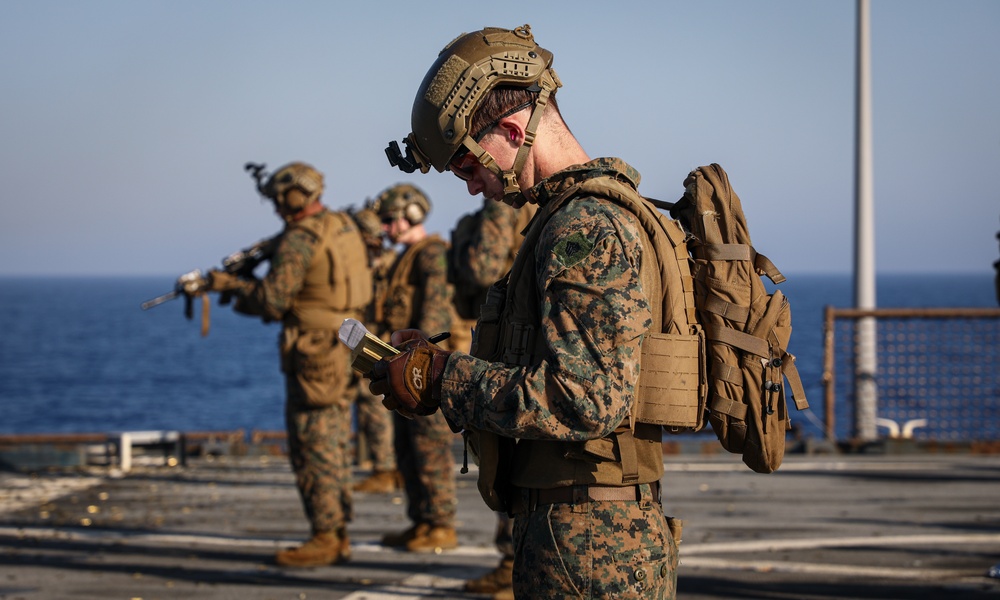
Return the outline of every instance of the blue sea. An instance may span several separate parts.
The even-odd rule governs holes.
[[[104,432],[163,429],[186,431],[283,429],[283,381],[279,371],[277,342],[279,326],[236,314],[227,306],[211,305],[211,327],[208,337],[200,336],[200,302],[195,303],[195,320],[184,319],[182,301],[173,301],[143,312],[139,303],[172,289],[174,281],[168,277],[60,277],[0,277],[0,399],[3,407],[0,434]],[[822,404],[822,323],[824,306],[849,307],[852,301],[852,278],[847,275],[792,275],[779,288],[790,298],[793,314],[793,335],[790,345],[817,415],[800,420],[808,436],[820,437],[818,419]],[[877,298],[880,307],[996,307],[992,273],[977,275],[885,275],[877,279]]]

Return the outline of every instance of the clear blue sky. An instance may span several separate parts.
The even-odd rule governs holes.
[[[224,255],[279,230],[280,222],[259,198],[242,166],[247,161],[266,162],[271,169],[296,159],[312,163],[327,175],[325,203],[336,208],[360,203],[397,181],[411,180],[426,190],[435,205],[428,226],[446,234],[460,215],[479,204],[452,175],[432,173],[410,179],[387,165],[382,148],[408,133],[410,108],[416,87],[439,50],[458,34],[488,25],[511,27],[530,22],[539,44],[553,51],[563,86],[558,95],[566,119],[591,156],[621,156],[642,171],[644,194],[673,201],[688,170],[715,161],[726,167],[746,210],[756,246],[787,273],[851,271],[853,237],[855,1],[576,1],[509,4],[462,2],[149,1],[117,0],[6,0],[0,20],[0,257],[0,274],[167,275],[217,265]],[[1000,7],[996,0],[871,0],[877,268],[886,272],[990,272],[999,252],[1000,194],[993,178],[1000,166]]]

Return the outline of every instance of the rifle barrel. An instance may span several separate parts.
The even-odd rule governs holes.
[[[175,298],[179,296],[181,293],[175,290],[146,301],[140,305],[142,310],[147,310]]]

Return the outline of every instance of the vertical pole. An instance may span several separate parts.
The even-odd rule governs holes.
[[[119,444],[119,458],[121,471],[126,473],[131,470],[132,462],[132,436],[128,433],[121,433]]]
[[[833,306],[827,305],[824,312],[824,369],[822,378],[824,383],[825,427],[825,436],[828,441],[836,441],[835,416],[835,362],[834,358],[835,348],[835,316]]]
[[[875,285],[873,172],[872,163],[872,127],[871,108],[869,0],[857,0],[857,14],[856,156],[855,251],[854,262],[855,290],[855,307],[859,309],[874,309],[876,305]],[[877,368],[876,341],[876,322],[874,317],[863,317],[856,322],[856,343],[854,389],[855,393],[855,437],[862,442],[876,440],[877,392],[875,377]]]

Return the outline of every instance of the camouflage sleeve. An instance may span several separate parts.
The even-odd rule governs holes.
[[[475,282],[482,287],[488,287],[498,280],[504,275],[509,262],[510,251],[519,232],[515,232],[516,222],[515,208],[501,202],[487,200],[483,207],[480,228],[468,247],[467,266]]]
[[[290,308],[294,299],[302,289],[307,269],[313,257],[317,243],[316,238],[310,233],[301,229],[291,229],[283,236],[270,262],[269,270],[263,279],[247,280],[237,292],[238,298],[237,309],[241,312],[260,316],[267,320],[280,321]]]
[[[452,287],[447,281],[446,245],[442,242],[437,242],[426,245],[418,257],[415,267],[419,274],[419,284],[423,290],[423,313],[415,316],[417,328],[429,334],[434,334],[450,330],[451,325]]]
[[[539,241],[535,272],[541,292],[542,332],[548,348],[548,357],[529,367],[513,367],[500,363],[491,363],[460,353],[451,355],[444,375],[441,409],[454,424],[491,430],[506,436],[525,439],[583,440],[607,436],[629,413],[638,376],[640,341],[652,323],[649,304],[642,289],[639,268],[641,242],[633,215],[605,201],[589,198],[572,203],[569,208],[559,211],[546,225]]]

